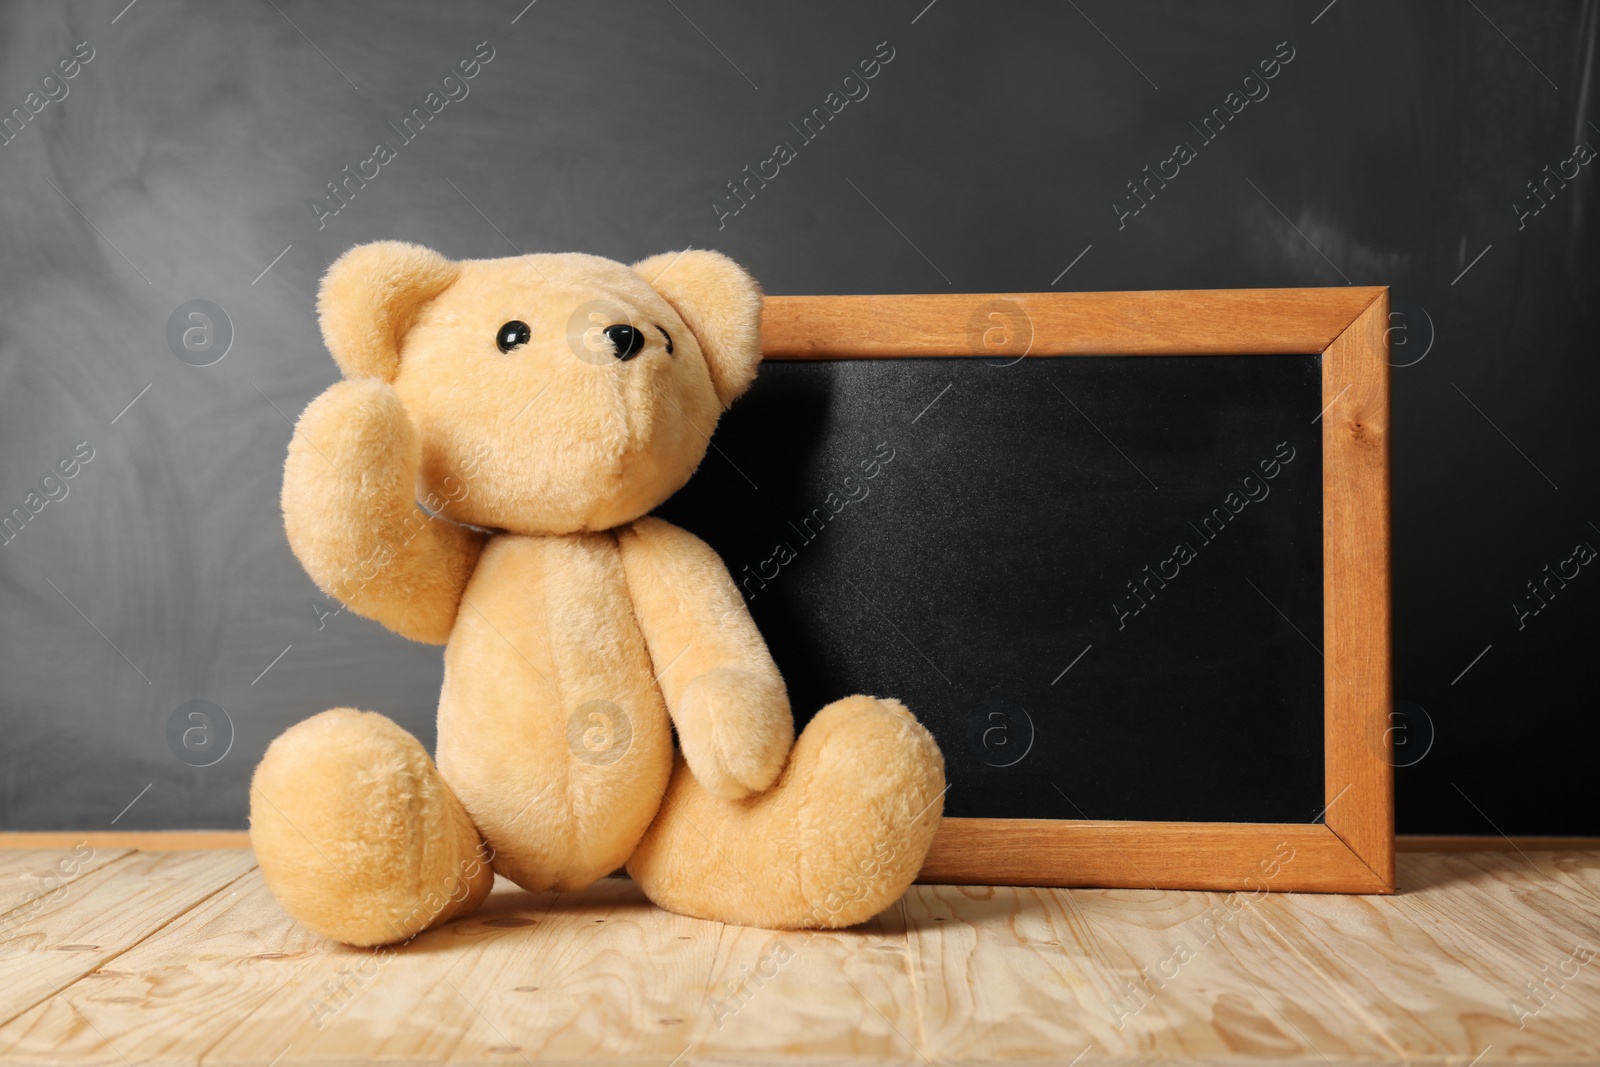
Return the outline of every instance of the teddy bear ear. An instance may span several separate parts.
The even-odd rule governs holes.
[[[763,297],[758,283],[732,259],[714,251],[688,250],[654,256],[633,264],[631,269],[671,304],[695,336],[706,359],[716,394],[724,409],[747,390],[753,380],[761,357],[760,323]]]
[[[353,247],[338,259],[322,277],[317,304],[321,329],[326,345],[346,378],[371,377],[393,382],[399,370],[401,344],[421,308],[451,285],[459,275],[460,266],[426,247],[395,241],[382,241]]]

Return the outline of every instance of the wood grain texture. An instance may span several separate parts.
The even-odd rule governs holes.
[[[914,988],[921,1010],[924,1055],[933,1062],[982,1062],[1055,1056],[1063,1064],[1084,1049],[1099,1045],[1095,1034],[1109,1022],[1103,996],[1082,964],[1092,938],[1066,891],[1016,888],[913,886],[902,902]]]
[[[223,1037],[241,1026],[270,995],[293,986],[310,961],[333,946],[293,922],[269,896],[257,871],[253,871],[189,911],[169,917],[167,925],[53,997],[0,1028],[0,1062],[38,1064],[56,1063],[117,1065],[154,1063],[193,1064]],[[212,852],[194,853],[222,866],[249,861],[249,854]],[[284,1046],[281,1042],[258,1061],[265,1064]]]
[[[229,850],[249,847],[248,831],[165,830],[161,831],[22,831],[0,832],[0,850],[21,849],[70,849],[82,843],[96,849],[137,849],[147,851],[186,851],[212,849]]]
[[[938,957],[939,967],[922,967],[928,1002],[952,1007],[929,1056],[937,1062],[1069,1059],[1082,1051],[1084,1063],[1147,1057],[1189,1062],[1261,1057],[1276,1061],[1382,1058],[1386,1048],[1279,947],[1251,909],[1252,895],[1136,890],[1059,891],[981,887],[918,887],[906,901],[920,958]]]
[[[92,871],[131,854],[128,848],[108,848],[85,845],[81,836],[66,850],[41,846],[25,849],[0,852],[0,930],[12,928],[20,920],[20,913],[44,907],[50,894]]]
[[[1522,864],[1515,854],[1499,853],[1480,859],[1458,855],[1408,855],[1400,868],[1403,892],[1392,899],[1263,898],[1255,904],[1286,948],[1392,1045],[1395,1056],[1408,1060],[1443,1059],[1464,1063],[1482,1054],[1484,1063],[1516,1061],[1593,1062],[1600,1051],[1600,963],[1571,963],[1575,978],[1536,994],[1526,988],[1555,972],[1582,943],[1600,953],[1600,934],[1595,901],[1576,903]],[[1554,854],[1537,854],[1545,867],[1553,864]]]
[[[1325,822],[1389,888],[1394,884],[1393,770],[1390,740],[1392,688],[1388,338],[1388,291],[1384,288],[1360,316],[1330,344],[1324,355],[1322,429],[1324,622]]]
[[[947,818],[942,822],[918,881],[928,883],[1130,887],[1135,888],[1322,892],[1387,892],[1390,886],[1350,851],[1349,846],[1324,825],[983,819]]]
[[[245,852],[174,855],[132,854],[82,876],[61,908],[39,918],[29,933],[46,937],[24,957],[0,952],[0,991],[20,1006],[46,976],[60,986],[0,1025],[0,1062],[21,1064],[320,1065],[449,1063],[768,1064],[1218,1064],[1578,1064],[1600,1059],[1600,851],[1406,854],[1400,858],[1398,896],[1357,896],[918,885],[873,924],[814,936],[725,927],[655,910],[626,879],[608,879],[581,893],[530,895],[502,882],[481,912],[424,935],[390,956],[335,945],[296,926],[271,900]],[[78,939],[100,937],[99,958]]]
[[[254,866],[253,857],[237,854],[195,853],[138,853],[94,870],[41,898],[41,908],[24,910],[0,935],[0,1023],[7,1022],[53,996],[149,936],[171,920],[225,887]]]
[[[1007,294],[935,294],[863,296],[768,296],[764,302],[762,340],[766,359],[817,359],[934,356],[1169,355],[1322,353],[1384,290],[1367,287],[1335,288]]]
[[[280,1064],[358,1063],[370,1060],[466,1063],[575,1062],[621,1057],[665,1064],[685,1049],[705,998],[719,926],[655,910],[628,879],[604,879],[580,895],[527,894],[502,879],[479,912],[424,934],[389,956],[322,942],[306,968],[256,1006],[249,1017],[209,1051],[207,1064],[263,1064],[281,1052]]]
[[[1396,836],[1396,849],[1400,852],[1462,852],[1507,851],[1549,851],[1600,850],[1600,837],[1544,836],[1482,836],[1401,834]]]
[[[781,932],[729,926],[722,928],[708,994],[692,1037],[690,1057],[710,1062],[752,1062],[781,1051],[814,1062],[918,1063],[925,1047],[922,1015],[911,978],[912,960],[900,903],[875,919],[847,931]]]

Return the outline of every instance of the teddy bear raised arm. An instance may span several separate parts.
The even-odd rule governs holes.
[[[935,741],[898,700],[853,695],[820,709],[797,739],[783,680],[720,558],[694,535],[648,515],[693,475],[722,411],[750,386],[760,360],[761,290],[741,267],[714,251],[663,254],[631,266],[579,253],[454,262],[417,245],[385,241],[353,248],[328,270],[317,301],[323,336],[344,377],[304,410],[289,448],[281,503],[293,552],[323,591],[401,635],[445,647],[436,765],[415,739],[383,715],[341,707],[294,725],[270,745],[251,783],[251,840],[267,885],[285,909],[308,928],[351,945],[395,944],[479,906],[498,873],[530,891],[580,889],[624,865],[654,903],[687,916],[772,928],[842,927],[868,919],[900,896],[920,869],[942,812],[943,762]]]

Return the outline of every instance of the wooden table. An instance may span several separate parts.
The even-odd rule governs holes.
[[[880,919],[852,931],[811,935],[720,926],[654,910],[627,879],[610,879],[580,894],[528,895],[502,881],[483,910],[387,955],[344,948],[301,930],[274,905],[247,851],[149,852],[84,848],[0,852],[0,1064],[78,1064],[631,1063],[635,1064],[900,1062],[1209,1063],[1597,1063],[1600,1055],[1600,942],[1600,851],[1425,853],[1401,856],[1401,893],[1393,898],[918,886]]]

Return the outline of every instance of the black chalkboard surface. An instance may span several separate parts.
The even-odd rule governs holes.
[[[799,723],[828,701],[857,692],[901,698],[936,735],[948,761],[947,817],[1310,823],[1324,810],[1323,600],[1320,354],[1033,358],[895,358],[767,362],[751,391],[724,416],[702,469],[659,513],[703,537],[723,555],[786,678]]]

